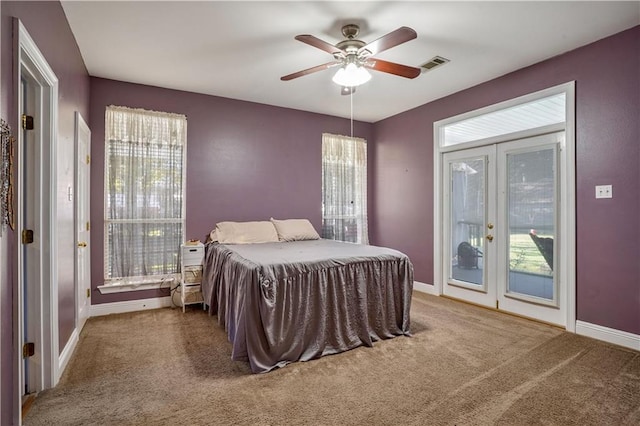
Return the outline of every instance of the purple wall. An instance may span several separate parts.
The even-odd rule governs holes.
[[[15,65],[13,59],[12,16],[20,19],[53,70],[59,80],[57,174],[57,197],[58,256],[59,332],[59,350],[63,350],[75,327],[74,252],[75,243],[74,228],[74,205],[67,197],[67,188],[74,185],[74,112],[79,111],[87,120],[89,108],[89,78],[78,48],[61,6],[58,2],[14,2],[2,1],[0,6],[2,23],[1,65],[2,69],[1,91],[2,117],[10,123],[15,131],[17,120],[17,103],[13,80],[13,69]],[[11,243],[16,237],[10,231],[5,236],[7,256],[0,261],[3,266],[0,282],[2,286],[0,294],[2,306],[2,383],[0,405],[1,410],[0,424],[12,424],[14,402],[17,379],[14,374],[14,350],[12,338],[13,322],[13,296],[16,290],[16,273],[5,266],[16,264],[15,249]]]
[[[640,106],[640,26],[603,40],[374,124],[356,123],[355,134],[369,140],[369,197],[371,242],[404,250],[414,261],[417,281],[433,283],[433,122],[444,118],[572,80],[577,81],[577,297],[578,319],[640,335],[640,213],[639,169],[640,151],[638,121]],[[187,238],[203,238],[217,221],[266,219],[270,217],[309,217],[317,228],[320,224],[320,140],[322,132],[348,134],[350,124],[344,119],[239,101],[89,77],[59,2],[15,2],[1,1],[0,110],[3,118],[11,123],[18,122],[13,84],[12,16],[21,19],[59,79],[59,114],[57,195],[59,312],[60,350],[64,348],[74,327],[73,236],[73,203],[66,198],[67,186],[73,186],[74,150],[74,111],[79,111],[92,128],[92,287],[102,283],[104,131],[104,107],[113,104],[187,114],[189,120],[187,170]],[[6,266],[15,264],[14,234],[8,231],[0,240],[1,369],[0,404],[0,424],[13,424],[16,384],[13,339],[13,299],[15,292],[15,272]],[[94,290],[92,304],[158,296],[156,291],[101,295]],[[594,201],[595,184],[613,184],[614,199]]]
[[[416,280],[433,284],[433,122],[439,120],[570,81],[576,80],[577,222],[577,313],[579,320],[633,333],[640,334],[640,193],[640,131],[640,26],[611,37],[400,114],[375,124],[375,142],[370,149],[376,155],[374,182],[375,200],[370,228],[378,244],[396,247],[406,252],[414,263]],[[594,200],[594,185],[613,184],[614,199],[609,200]]]
[[[91,78],[91,113],[89,124],[92,130],[91,210],[92,234],[92,286],[103,284],[103,250],[101,242],[104,236],[104,117],[106,105],[117,105],[184,114],[188,118],[186,220],[186,238],[203,240],[217,222],[227,220],[267,220],[272,216],[276,218],[309,218],[319,231],[321,223],[321,136],[323,132],[349,134],[349,121],[345,119],[211,96],[96,78]],[[92,294],[92,304],[152,297],[163,294],[156,290],[101,295],[96,289]],[[372,140],[372,125],[367,123],[354,123],[354,135]]]

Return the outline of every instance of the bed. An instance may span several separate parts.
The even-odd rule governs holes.
[[[210,314],[217,315],[219,324],[225,329],[232,346],[231,359],[247,361],[253,373],[263,373],[295,361],[304,361],[349,350],[359,346],[372,346],[375,341],[403,335],[408,336],[410,332],[409,314],[413,284],[413,267],[407,255],[392,249],[320,239],[315,240],[270,242],[251,244],[223,244],[211,242],[206,245],[202,287],[204,299]]]

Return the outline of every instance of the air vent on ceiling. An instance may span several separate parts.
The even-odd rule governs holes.
[[[421,69],[422,67],[424,71],[429,71],[439,66],[446,64],[449,60],[443,57],[439,56],[435,56],[427,62],[421,65]]]

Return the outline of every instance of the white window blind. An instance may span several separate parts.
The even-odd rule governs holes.
[[[547,97],[523,103],[482,114],[475,114],[469,118],[454,121],[443,126],[443,136],[441,140],[442,146],[448,146],[505,135],[516,132],[565,122],[565,113],[566,93],[561,93]]]
[[[368,244],[367,201],[367,144],[365,139],[328,134],[324,133],[322,137],[322,214],[323,218],[322,227],[322,238]]]
[[[109,106],[106,111],[105,124],[105,231],[104,236],[105,252],[105,282],[145,282],[158,281],[179,271],[179,249],[184,235],[184,175],[187,123],[185,115],[172,114],[122,107]]]

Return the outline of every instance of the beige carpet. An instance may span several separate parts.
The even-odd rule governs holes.
[[[94,318],[87,322],[78,346],[57,388],[41,393],[24,420],[26,425],[417,425],[523,425],[640,425],[640,353],[564,332],[548,326],[442,298],[415,293],[412,308],[412,337],[401,337],[376,343],[373,348],[362,348],[308,362],[294,364],[266,374],[252,375],[245,363],[230,361],[230,345],[215,319],[193,306],[184,315],[180,309],[164,309]]]

